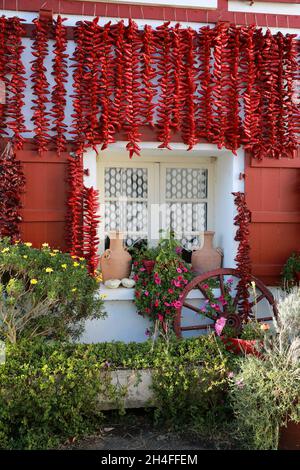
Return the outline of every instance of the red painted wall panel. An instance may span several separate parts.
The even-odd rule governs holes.
[[[293,250],[300,250],[300,151],[294,160],[285,159],[273,161],[269,159],[261,162],[255,161],[248,155],[246,159],[246,170],[245,187],[247,203],[252,214],[250,231],[251,253],[254,274],[269,284],[276,284],[280,282],[280,275],[283,265]]]
[[[52,246],[63,250],[66,248],[65,237],[66,209],[66,202],[68,187],[66,180],[67,174],[67,158],[68,154],[63,154],[59,159],[55,152],[45,152],[40,158],[33,149],[28,148],[17,153],[17,157],[22,161],[26,180],[26,191],[22,197],[23,201],[21,232],[22,239],[25,241],[30,241],[37,247],[46,242]]]

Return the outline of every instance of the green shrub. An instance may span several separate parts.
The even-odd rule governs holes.
[[[217,417],[223,413],[225,395],[227,388],[227,373],[230,368],[229,356],[213,336],[204,336],[197,339],[171,341],[168,346],[162,341],[157,341],[154,346],[150,341],[143,343],[104,343],[87,345],[70,343],[35,341],[21,341],[15,345],[8,344],[6,362],[0,366],[0,447],[7,449],[24,449],[53,448],[68,438],[89,433],[101,425],[103,415],[96,410],[99,395],[121,404],[123,391],[112,385],[107,371],[119,368],[144,369],[152,368],[155,370],[153,383],[155,404],[157,417],[172,427],[184,426],[205,426],[212,413]]]
[[[98,318],[103,316],[103,301],[95,295],[99,285],[96,280],[88,274],[86,263],[83,257],[79,259],[52,249],[45,243],[41,250],[32,248],[30,243],[17,243],[12,245],[8,239],[1,239],[0,244],[0,336],[13,343],[22,338],[31,338],[35,336],[45,336],[56,339],[64,339],[70,336],[74,338],[78,337],[82,331],[83,321],[88,318]]]

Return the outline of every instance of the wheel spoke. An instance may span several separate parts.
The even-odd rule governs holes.
[[[199,283],[197,286],[200,291],[207,300],[211,300],[210,299],[206,291],[206,289],[204,289]]]
[[[183,302],[183,306],[191,310],[197,312],[195,313],[202,314],[203,316],[203,312],[199,308],[194,306],[191,304],[187,302]]]
[[[251,308],[256,304],[258,303],[266,297],[264,296],[266,295],[262,294],[258,296],[254,301],[249,304],[250,309]]]
[[[181,329],[182,331],[186,331],[199,330],[208,329],[209,327],[213,327],[213,324],[205,324],[207,325],[202,325],[186,326],[182,326]]]

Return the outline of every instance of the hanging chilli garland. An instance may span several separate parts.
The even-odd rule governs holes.
[[[246,320],[249,316],[251,310],[249,300],[249,290],[251,278],[251,273],[252,269],[250,257],[249,228],[250,219],[251,213],[247,207],[244,193],[236,192],[237,193],[232,193],[234,197],[234,202],[237,209],[237,214],[234,219],[234,225],[238,226],[236,233],[235,240],[239,243],[236,257],[235,259],[238,271],[240,272],[241,277],[237,289],[239,296],[242,300],[240,305],[238,305],[238,309]]]
[[[97,236],[97,232],[99,221],[99,217],[97,216],[97,212],[99,205],[99,197],[98,192],[92,187],[88,188],[84,188],[84,202],[83,239],[83,249],[84,255],[87,261],[90,274],[94,275],[97,268],[99,259],[97,254],[98,250],[98,246],[99,240]]]
[[[84,177],[83,160],[81,156],[70,156],[68,163],[69,165],[68,172],[69,194],[67,204],[68,210],[67,227],[66,225],[67,233],[67,246],[70,253],[74,256],[83,256],[83,215],[84,193],[84,188],[83,181]]]
[[[20,162],[15,157],[13,147],[11,143],[8,143],[0,156],[0,226],[0,237],[11,237],[12,241],[17,241],[20,237],[20,232],[19,225],[21,221],[21,217],[20,210],[22,206],[21,201],[21,195],[24,191],[25,185],[25,177]]]
[[[49,136],[50,124],[49,113],[46,106],[49,101],[48,96],[50,92],[49,89],[49,84],[46,75],[46,70],[45,61],[48,55],[48,45],[49,33],[52,28],[52,25],[49,20],[41,18],[33,20],[35,27],[33,35],[34,39],[32,48],[34,59],[31,67],[32,73],[31,77],[32,83],[32,87],[34,96],[32,109],[33,113],[32,120],[34,124],[34,136],[39,154],[40,153],[47,150],[50,142],[50,134]]]
[[[54,120],[54,125],[52,129],[55,133],[54,137],[55,147],[59,155],[66,150],[66,137],[65,135],[67,127],[64,122],[65,118],[66,96],[66,86],[68,74],[67,69],[67,62],[68,54],[66,54],[67,44],[67,34],[66,29],[63,24],[64,18],[63,20],[59,14],[54,26],[55,45],[54,46],[53,72],[55,83],[52,93],[52,101],[53,105],[51,114]]]
[[[131,19],[127,27],[122,20],[116,24],[99,25],[99,20],[79,22],[74,29],[75,51],[71,59],[73,63],[73,105],[71,130],[66,117],[66,86],[68,75],[66,29],[60,16],[55,20],[35,19],[32,47],[33,56],[31,77],[33,93],[32,107],[33,135],[39,152],[46,151],[53,140],[58,154],[64,150],[69,132],[73,138],[77,155],[82,155],[85,148],[92,147],[97,151],[100,143],[104,149],[117,138],[117,133],[124,132],[128,141],[127,147],[131,156],[139,153],[139,143],[141,139],[141,126],[156,127],[159,147],[170,148],[174,132],[180,135],[189,150],[200,140],[215,143],[218,147],[230,149],[234,154],[242,144],[258,158],[266,156],[276,158],[292,156],[299,144],[300,116],[295,84],[299,77],[299,46],[293,35],[272,34],[268,29],[266,33],[254,26],[241,27],[220,23],[212,28],[206,26],[197,31],[166,23],[154,29],[148,25],[141,31]],[[0,103],[0,134],[5,135],[7,129],[13,135],[15,148],[20,149],[24,141],[25,123],[22,111],[25,91],[24,66],[22,60],[23,46],[21,39],[24,34],[21,19],[1,17],[0,22],[0,52],[4,59],[0,65],[0,78],[7,89],[7,104]],[[54,87],[51,94],[52,108],[48,105],[50,89],[46,73],[46,62],[52,51],[48,41],[54,36],[54,54],[53,65]]]

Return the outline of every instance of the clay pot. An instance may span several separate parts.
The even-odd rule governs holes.
[[[113,279],[118,279],[129,278],[131,271],[132,257],[124,247],[123,242],[124,238],[124,234],[121,232],[110,232],[110,248],[105,251],[102,256],[100,260],[100,265],[102,273],[103,282]]]
[[[288,427],[281,427],[280,429],[279,444],[278,448],[281,450],[300,450],[300,426],[299,422],[298,424],[292,421],[288,421],[287,426]]]
[[[214,232],[208,231],[204,233],[204,243],[202,248],[197,250],[193,251],[192,256],[192,269],[195,273],[200,274],[217,269],[221,267],[222,259],[222,250],[219,248],[214,249],[213,243]]]

